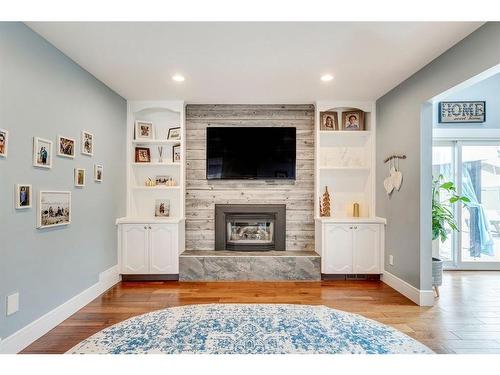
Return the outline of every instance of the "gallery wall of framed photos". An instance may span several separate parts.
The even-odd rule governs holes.
[[[36,222],[36,229],[42,229],[71,224],[71,190],[43,190],[38,186],[35,178],[31,183],[15,183],[13,205],[16,210],[27,210],[35,208]],[[76,139],[65,136],[57,135],[54,143],[51,139],[33,136],[32,159],[32,167],[49,170],[57,167],[57,158],[68,158],[78,165],[79,161],[74,160],[77,154],[77,147],[84,158],[93,157],[94,151],[94,135],[86,130],[83,130],[79,133],[81,137],[78,143]],[[71,170],[75,188],[82,188],[86,186],[86,169],[76,166]],[[0,129],[0,155],[7,160],[7,146],[10,141],[8,130]],[[99,183],[103,181],[103,165],[95,163],[93,168],[94,182]],[[35,199],[36,205],[33,204],[34,192],[38,195]],[[52,184],[57,188],[57,183]],[[56,158],[52,155],[56,153]]]

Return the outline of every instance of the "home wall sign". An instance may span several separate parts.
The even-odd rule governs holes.
[[[457,101],[453,102],[439,102],[439,123],[484,123],[486,119],[486,101]]]

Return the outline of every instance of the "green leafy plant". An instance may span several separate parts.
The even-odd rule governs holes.
[[[460,201],[464,204],[470,203],[470,199],[465,196],[461,196],[456,193],[456,189],[454,183],[450,181],[446,182],[443,182],[444,178],[441,174],[437,179],[433,180],[432,197],[432,240],[440,239],[444,243],[448,237],[447,224],[452,231],[459,231],[458,226],[453,213],[448,206],[449,204],[453,204]],[[441,196],[443,192],[447,195],[446,199],[442,199]]]

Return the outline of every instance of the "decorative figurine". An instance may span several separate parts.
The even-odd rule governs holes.
[[[327,217],[331,216],[330,203],[330,195],[328,191],[328,187],[326,185],[325,188],[325,192],[323,195],[321,207],[321,216],[323,217]]]
[[[156,182],[150,178],[149,178],[145,181],[145,185],[148,187],[152,187],[156,186]]]

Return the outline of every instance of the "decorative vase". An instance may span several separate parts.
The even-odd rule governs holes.
[[[356,218],[360,216],[359,210],[360,206],[359,208],[359,203],[354,203],[353,206],[353,217],[357,217]]]
[[[162,155],[163,151],[163,147],[161,146],[159,146],[158,149],[159,154],[159,158],[158,163],[163,163]]]

